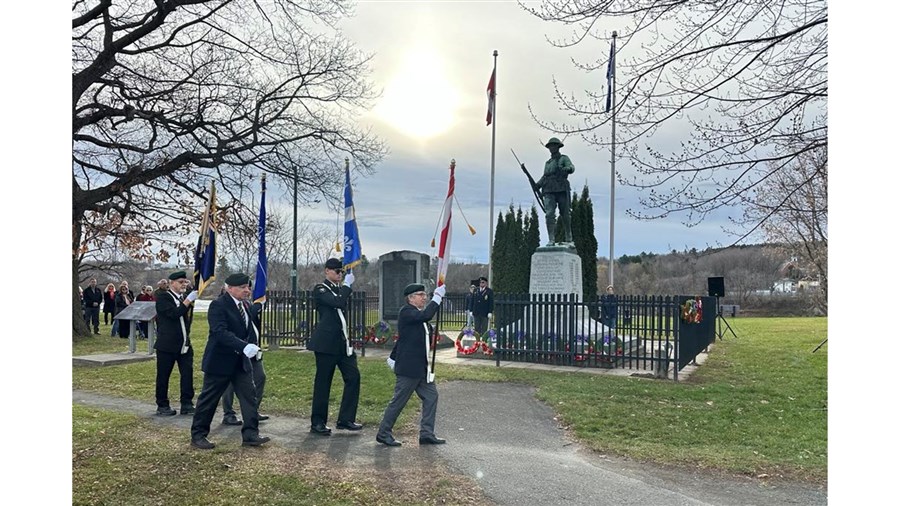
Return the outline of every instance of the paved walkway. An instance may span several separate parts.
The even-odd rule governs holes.
[[[322,452],[338,464],[394,468],[440,461],[479,484],[489,498],[500,505],[738,505],[827,504],[827,491],[819,486],[801,483],[770,482],[689,469],[643,464],[599,454],[583,448],[569,437],[556,423],[553,410],[535,399],[533,387],[499,382],[486,389],[481,383],[454,381],[441,384],[437,421],[437,434],[448,439],[448,445],[419,447],[409,438],[401,448],[389,448],[374,442],[376,427],[368,426],[359,432],[335,431],[333,436],[325,438],[308,434],[308,419],[275,416],[261,426],[263,434],[271,436],[274,444],[304,452]],[[75,403],[136,414],[160,423],[184,429],[186,449],[188,444],[190,417],[155,417],[152,403],[75,391],[72,398]],[[214,422],[210,438],[215,441],[229,440],[236,444],[240,441],[240,428],[220,425]],[[454,348],[438,352],[440,362],[487,366],[495,366],[490,360],[456,359]],[[386,357],[387,351],[369,349],[366,356]],[[570,368],[585,373],[616,374],[615,370],[598,371]],[[568,368],[521,364],[530,368],[559,370]],[[502,363],[505,368],[518,365]]]

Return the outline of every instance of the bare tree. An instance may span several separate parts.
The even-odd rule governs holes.
[[[574,26],[574,37],[553,43],[562,46],[599,42],[597,54],[607,54],[613,28],[619,33],[616,63],[616,108],[617,143],[639,173],[619,182],[641,189],[643,211],[629,210],[630,215],[647,220],[679,214],[688,225],[697,224],[717,208],[739,205],[755,193],[755,189],[793,167],[805,153],[827,148],[827,5],[825,0],[749,0],[741,2],[704,2],[640,0],[548,0],[539,7],[522,7],[542,19]],[[559,108],[572,119],[567,124],[538,120],[543,127],[561,134],[579,134],[598,149],[609,150],[611,113],[605,113],[606,90],[588,90],[581,99],[554,84]],[[575,64],[588,71],[607,69],[607,59]],[[747,225],[735,243],[747,237],[759,223]],[[660,144],[661,139],[681,135],[679,131],[687,132],[669,146]]]
[[[220,218],[239,229],[256,215],[241,196],[253,175],[261,171],[283,174],[286,161],[292,161],[290,175],[298,185],[298,201],[310,201],[321,195],[339,195],[343,158],[352,158],[357,171],[368,174],[385,153],[384,145],[368,131],[354,126],[359,110],[369,106],[374,96],[368,77],[369,56],[362,54],[331,27],[338,18],[350,14],[349,2],[341,0],[306,2],[285,0],[146,0],[113,4],[112,0],[73,0],[73,15],[73,122],[73,283],[84,263],[95,263],[109,247],[139,259],[189,258],[199,213],[210,178],[219,181]],[[85,330],[74,317],[76,334]]]
[[[785,254],[784,258],[795,256],[801,260],[805,271],[810,273],[814,281],[818,281],[821,296],[813,298],[814,303],[821,312],[827,314],[828,270],[827,254],[828,250],[827,151],[823,148],[809,152],[798,158],[790,170],[783,170],[773,167],[773,175],[764,182],[745,203],[744,222],[763,223],[762,229],[768,241],[783,246]]]

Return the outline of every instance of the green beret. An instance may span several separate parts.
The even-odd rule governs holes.
[[[234,287],[234,286],[249,285],[250,279],[248,275],[241,273],[236,273],[227,277],[225,281],[226,285]]]
[[[425,287],[421,284],[414,283],[406,286],[403,292],[403,296],[408,296],[413,293],[425,291]]]
[[[168,277],[169,280],[187,279],[187,275],[186,272],[182,270],[183,271],[179,271],[171,273]]]

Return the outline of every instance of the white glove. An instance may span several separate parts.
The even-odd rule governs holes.
[[[256,356],[260,349],[257,345],[250,343],[245,346],[243,350],[244,355],[248,357],[248,358],[252,358]]]
[[[445,296],[446,292],[446,285],[441,285],[434,290],[434,295],[438,295],[443,298]]]
[[[466,313],[467,317],[471,317],[472,316],[472,312],[467,310]]]
[[[394,360],[389,357],[386,360],[386,362],[389,368],[393,371],[395,367],[395,360]]]
[[[342,283],[348,287],[350,287],[355,280],[355,278],[352,272],[348,272],[345,276],[343,281],[344,282]]]
[[[487,317],[490,321],[492,318],[492,313],[488,313]]]
[[[193,290],[186,296],[186,300],[192,302],[196,300],[198,296],[198,292],[197,290]]]

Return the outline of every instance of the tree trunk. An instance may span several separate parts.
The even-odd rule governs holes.
[[[79,256],[81,232],[81,216],[73,216],[72,275],[73,290],[72,295],[73,340],[83,339],[91,336],[90,327],[84,322],[84,312],[78,291],[79,281],[79,276],[78,274],[81,260]]]

